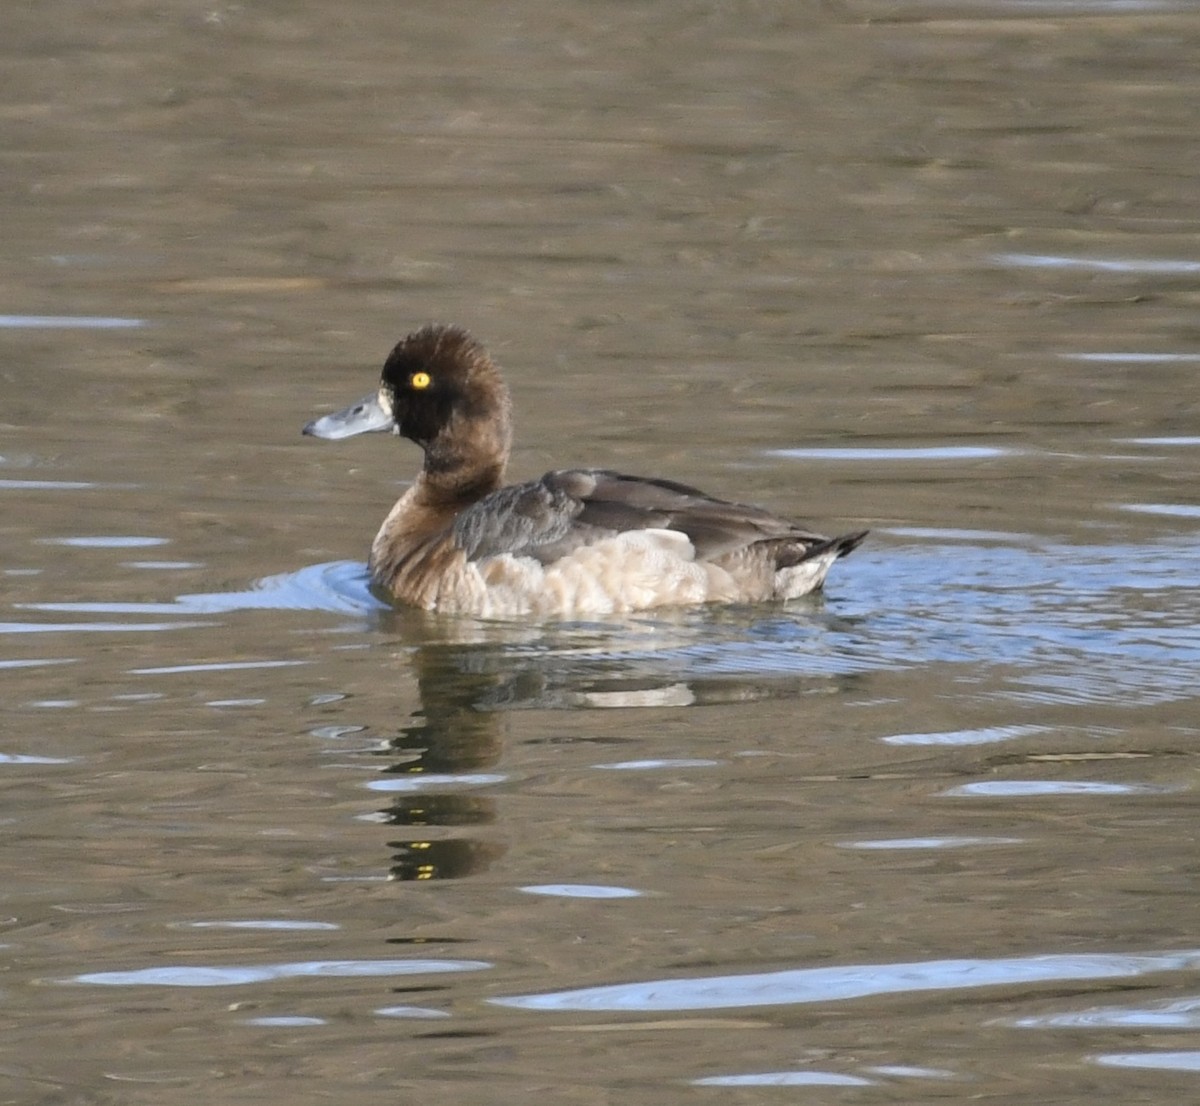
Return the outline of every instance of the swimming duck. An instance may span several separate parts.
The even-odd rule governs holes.
[[[374,585],[397,602],[430,610],[499,618],[617,613],[677,605],[791,600],[820,588],[832,563],[860,545],[866,530],[828,538],[756,507],[722,501],[684,484],[596,469],[558,469],[532,481],[505,486],[504,477],[511,446],[510,397],[499,371],[486,350],[461,328],[431,324],[403,338],[386,358],[378,391],[342,410],[308,422],[303,434],[335,440],[370,431],[393,431],[423,448],[424,466],[384,520],[371,548],[369,568]]]

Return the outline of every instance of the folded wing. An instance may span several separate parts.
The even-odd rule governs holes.
[[[830,547],[830,540],[756,507],[718,500],[694,488],[670,481],[635,477],[604,470],[554,470],[539,479],[501,489],[461,512],[453,526],[453,540],[471,562],[503,554],[532,557],[547,565],[581,547],[627,531],[653,529],[673,530],[685,534],[693,545],[696,560],[712,561],[759,543],[771,543],[780,562],[795,563]]]

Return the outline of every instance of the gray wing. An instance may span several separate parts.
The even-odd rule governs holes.
[[[710,560],[760,541],[781,539],[802,547],[827,540],[756,507],[718,500],[694,488],[669,481],[629,476],[604,470],[558,470],[533,481],[500,489],[463,511],[453,523],[453,539],[471,561],[502,554],[530,556],[548,564],[577,548],[623,532],[650,528],[675,530],[686,534],[695,547],[697,559]]]

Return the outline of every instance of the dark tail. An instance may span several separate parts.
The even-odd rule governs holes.
[[[780,569],[792,566],[832,552],[839,558],[847,555],[860,545],[870,531],[863,530],[825,539],[821,539],[803,544],[794,540],[789,544],[780,543],[777,549],[776,569]]]
[[[848,555],[859,546],[869,534],[869,529],[841,535],[833,538],[810,551],[809,556],[828,550],[833,550],[838,558]]]

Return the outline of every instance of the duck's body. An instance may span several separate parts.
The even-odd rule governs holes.
[[[665,606],[790,600],[820,588],[832,562],[860,544],[865,531],[829,539],[755,507],[717,500],[685,485],[591,469],[557,470],[527,484],[503,485],[511,438],[508,393],[491,358],[465,331],[449,327],[426,327],[402,340],[387,359],[379,392],[336,414],[309,422],[304,433],[335,439],[370,430],[393,430],[423,446],[426,461],[416,480],[390,511],[372,545],[369,567],[374,584],[398,602],[426,609],[490,617],[553,616],[629,612]]]

